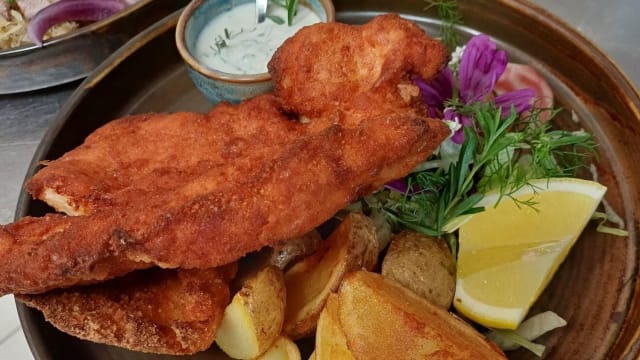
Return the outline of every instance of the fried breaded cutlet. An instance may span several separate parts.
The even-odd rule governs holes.
[[[448,51],[440,42],[428,37],[416,23],[401,19],[396,13],[377,16],[365,25],[357,26],[338,23],[323,23],[301,29],[296,35],[285,41],[272,58],[268,67],[274,83],[274,94],[282,100],[283,106],[287,110],[310,118],[327,117],[340,112],[347,112],[352,115],[369,116],[406,111],[412,95],[417,100],[418,90],[411,82],[413,75],[429,80],[441,69],[448,56]],[[421,106],[421,102],[416,102],[410,111],[416,111],[415,106]]]
[[[38,293],[56,288],[106,280],[137,269],[158,265],[167,268],[212,268],[233,262],[247,253],[311,231],[349,203],[380,188],[384,183],[404,176],[431,153],[451,133],[443,122],[425,118],[413,98],[418,92],[409,89],[414,73],[428,79],[447,61],[442,45],[426,36],[419,28],[393,14],[347,31],[336,42],[323,35],[326,41],[316,42],[313,29],[302,31],[277,51],[269,67],[275,81],[276,95],[264,94],[237,105],[219,104],[207,114],[186,113],[137,115],[113,121],[93,132],[82,145],[46,165],[26,186],[34,197],[59,203],[58,210],[68,208],[85,215],[74,217],[52,214],[39,218],[28,217],[0,228],[0,293]],[[342,33],[346,25],[322,24],[310,27],[331,33],[334,26]],[[389,32],[388,40],[374,41],[377,30]],[[309,78],[311,64],[322,73]],[[372,46],[354,46],[361,41],[370,41]],[[308,42],[308,50],[296,46]],[[314,56],[326,51],[327,57]],[[365,62],[353,63],[355,57]]]
[[[154,268],[130,273],[125,276],[102,283],[80,287],[56,290],[37,295],[16,295],[17,299],[43,312],[46,319],[61,331],[83,339],[144,352],[179,355],[190,354],[208,349],[213,342],[225,308],[230,300],[229,282],[235,274],[235,265],[214,269],[183,269],[169,270]]]

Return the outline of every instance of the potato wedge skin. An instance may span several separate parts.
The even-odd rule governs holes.
[[[361,214],[350,213],[323,244],[323,248],[311,256],[303,259],[292,266],[285,274],[285,282],[287,290],[287,306],[284,327],[285,334],[294,340],[312,335],[316,327],[318,318],[330,293],[336,291],[343,278],[348,272],[361,269],[371,269],[375,266],[378,256],[378,243],[376,239],[375,225],[369,218]]]
[[[316,252],[323,240],[317,230],[313,230],[313,231],[298,237],[286,240],[277,245],[273,246],[269,259],[270,264],[277,266],[284,271],[291,265],[297,261]]]
[[[286,291],[283,273],[279,268],[270,265],[257,272],[254,276],[247,278],[242,287],[233,297],[232,302],[228,305],[217,335],[216,342],[221,349],[230,356],[237,359],[251,359],[257,357],[271,347],[282,331],[286,302]]]
[[[465,322],[396,283],[374,273],[359,271],[350,274],[344,279],[338,294],[338,313],[341,326],[347,339],[348,347],[356,359],[406,359],[461,360],[506,359],[503,353]]]
[[[424,298],[445,309],[450,307],[454,296],[455,288],[455,260],[444,240],[432,237],[413,231],[403,231],[393,237],[382,263],[382,275],[399,283]]]
[[[244,286],[237,294],[243,299],[256,326],[260,345],[265,347],[265,349],[269,347],[281,332],[284,319],[284,314],[286,306],[286,290],[283,273],[280,269],[274,266],[267,266],[254,277],[246,281]]]
[[[347,340],[340,324],[338,310],[338,297],[336,293],[331,293],[326,302],[325,306],[320,315],[316,332],[315,353],[315,359],[320,360],[332,360],[336,359],[349,360],[356,360],[347,345]]]

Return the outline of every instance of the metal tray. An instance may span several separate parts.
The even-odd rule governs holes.
[[[63,36],[58,37],[46,42],[42,48],[33,44],[0,51],[0,95],[37,90],[66,83],[86,77],[90,73],[103,61],[122,45],[147,27],[188,3],[188,0],[142,0],[132,6],[106,19],[83,27]]]
[[[532,64],[546,77],[556,94],[556,104],[568,109],[555,125],[570,129],[582,128],[594,134],[599,143],[597,169],[601,180],[609,189],[605,199],[629,226],[630,237],[622,238],[597,233],[593,227],[588,227],[532,311],[553,310],[569,321],[568,326],[540,339],[547,346],[546,359],[574,359],[637,358],[640,350],[639,334],[640,320],[637,235],[640,204],[640,169],[636,164],[640,146],[640,97],[628,80],[604,54],[577,33],[547,12],[526,2],[513,0],[459,0],[467,26],[460,29],[465,35],[482,32],[492,35],[509,54],[512,61]],[[184,111],[206,111],[210,106],[190,82],[174,44],[174,29],[179,13],[174,13],[129,42],[100,66],[79,88],[64,107],[37,151],[27,176],[32,176],[40,160],[56,158],[81,143],[90,132],[112,119],[129,113]],[[40,360],[83,359],[211,359],[224,358],[215,348],[191,357],[177,357],[149,355],[83,341],[59,332],[45,321],[40,313],[17,303],[18,309],[24,331],[35,358]],[[423,10],[424,2],[406,0],[390,2],[355,0],[338,0],[336,6],[338,22],[363,23],[376,14],[392,11],[414,20],[432,34],[437,33],[438,23],[432,14]],[[42,203],[30,200],[23,192],[16,216],[41,215],[49,210]],[[513,359],[537,359],[534,355],[521,350],[508,354]],[[310,341],[301,346],[308,352]]]

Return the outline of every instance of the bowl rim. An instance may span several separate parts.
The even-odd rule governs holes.
[[[202,65],[191,53],[187,48],[185,41],[185,34],[186,24],[193,14],[205,0],[192,0],[183,10],[177,22],[175,34],[175,41],[178,51],[183,59],[192,69],[210,79],[234,83],[253,83],[267,81],[271,80],[271,75],[267,72],[255,74],[232,74],[220,71],[210,69]],[[331,0],[319,0],[326,13],[326,23],[335,22],[335,8]]]

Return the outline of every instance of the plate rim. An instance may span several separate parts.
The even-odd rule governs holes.
[[[182,9],[180,9],[160,20],[124,44],[114,53],[103,61],[78,87],[70,96],[58,113],[35,151],[24,179],[23,184],[34,175],[38,167],[38,163],[51,148],[52,142],[59,134],[69,117],[90,91],[124,61],[138,50],[154,39],[175,27]],[[526,0],[497,0],[514,11],[525,14],[542,23],[594,56],[601,71],[616,82],[620,90],[625,107],[635,114],[635,118],[626,120],[640,122],[640,93],[638,89],[615,61],[597,45],[563,20],[540,6]],[[40,359],[31,334],[28,330],[30,326],[25,320],[26,307],[16,300],[18,314],[25,338],[34,357]],[[640,355],[640,328],[636,328],[633,333],[623,355],[630,359]],[[16,208],[14,221],[26,215],[28,209],[29,197],[22,189]],[[636,281],[629,304],[629,308],[638,308],[637,304],[640,300],[636,294],[640,294],[640,282]],[[620,334],[626,330],[623,325],[611,347],[615,347],[620,339]],[[152,0],[144,0],[137,4],[147,3]],[[636,253],[636,268],[638,265],[638,257]],[[640,276],[636,270],[636,280]]]

